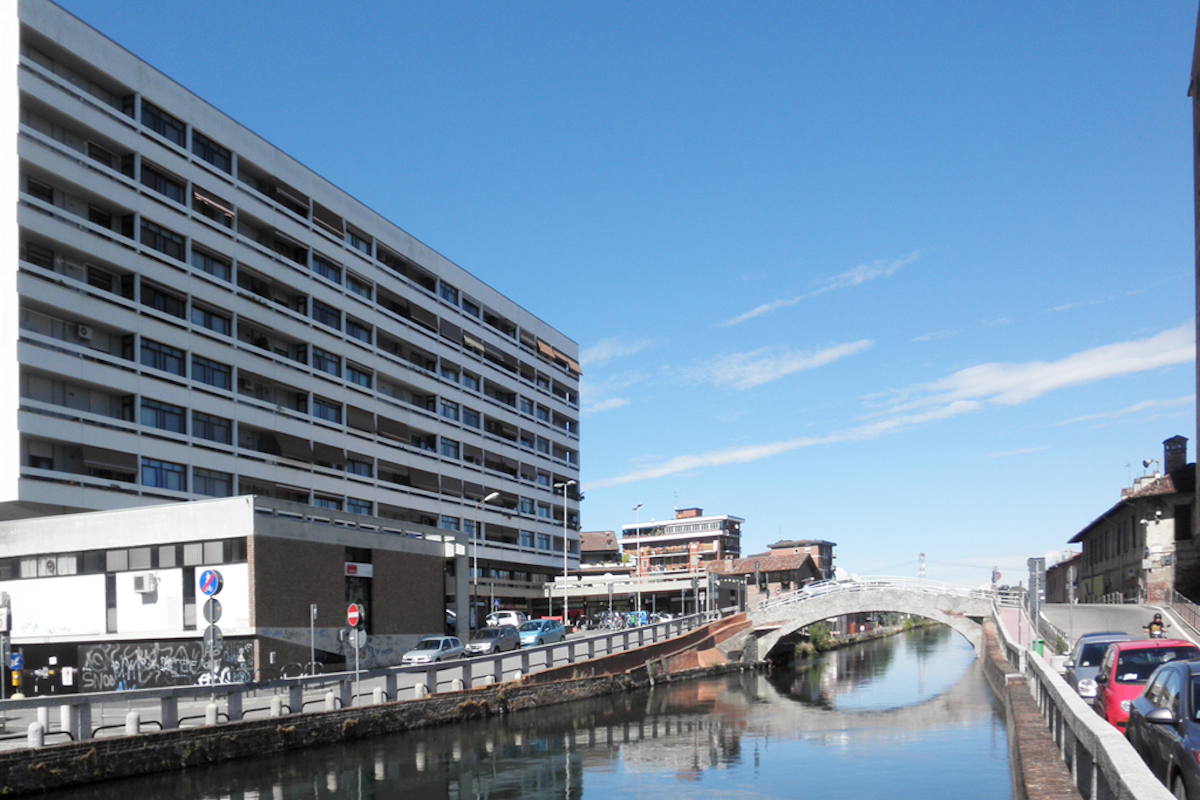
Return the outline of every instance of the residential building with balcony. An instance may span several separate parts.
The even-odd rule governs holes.
[[[645,575],[661,572],[704,572],[709,563],[731,557],[740,557],[741,527],[745,519],[728,515],[704,516],[701,508],[676,509],[675,519],[664,522],[653,521],[622,526],[621,548],[634,564],[636,574]]]
[[[81,21],[47,0],[20,0],[0,24],[13,85],[0,93],[16,146],[1,155],[9,215],[0,225],[0,243],[10,255],[0,309],[0,518],[17,519],[249,494],[383,521],[379,529],[412,526],[474,536],[479,592],[500,591],[506,607],[532,602],[563,565],[564,515],[571,560],[578,563],[578,493],[565,498],[553,486],[579,479],[579,347],[571,339]],[[453,576],[446,575],[446,600],[453,605]]]

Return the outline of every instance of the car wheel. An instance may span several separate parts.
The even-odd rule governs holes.
[[[1176,775],[1172,788],[1174,797],[1178,800],[1187,800],[1188,795],[1185,783],[1181,775]]]

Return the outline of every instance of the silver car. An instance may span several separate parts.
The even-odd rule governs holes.
[[[404,654],[401,660],[403,666],[421,665],[451,659],[460,658],[464,652],[464,646],[457,637],[449,636],[434,635],[424,637],[418,641],[415,647]]]
[[[516,627],[512,625],[496,625],[486,627],[478,631],[466,646],[466,655],[472,655],[493,654],[517,649],[521,644],[519,635]]]
[[[1096,632],[1081,635],[1077,640],[1065,665],[1064,680],[1075,689],[1083,699],[1090,700],[1096,696],[1097,686],[1095,679],[1108,646],[1115,642],[1131,640],[1135,638],[1122,632]]]

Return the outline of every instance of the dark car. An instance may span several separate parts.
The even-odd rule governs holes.
[[[1113,643],[1107,649],[1099,672],[1096,677],[1097,692],[1092,704],[1098,713],[1119,730],[1124,732],[1131,703],[1143,690],[1155,669],[1165,663],[1200,658],[1200,650],[1190,642],[1179,640],[1137,640]]]
[[[1090,700],[1095,697],[1097,685],[1095,679],[1105,652],[1109,644],[1120,641],[1128,641],[1135,638],[1123,632],[1095,632],[1081,635],[1076,642],[1065,665],[1064,679],[1083,699]]]
[[[467,645],[465,650],[467,655],[474,655],[491,654],[518,649],[521,643],[516,626],[508,624],[485,627],[479,630]]]
[[[1200,798],[1200,722],[1197,718],[1200,707],[1200,661],[1176,661],[1161,665],[1151,676],[1143,692],[1131,701],[1126,736],[1151,770],[1177,798]]]

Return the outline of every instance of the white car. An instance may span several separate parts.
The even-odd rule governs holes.
[[[528,619],[527,615],[522,612],[513,610],[500,610],[488,615],[486,619],[486,626],[512,625],[518,627]]]
[[[401,661],[403,666],[408,666],[424,664],[463,657],[464,649],[463,643],[456,637],[450,636],[433,635],[424,637],[418,641],[415,647],[404,654]]]

